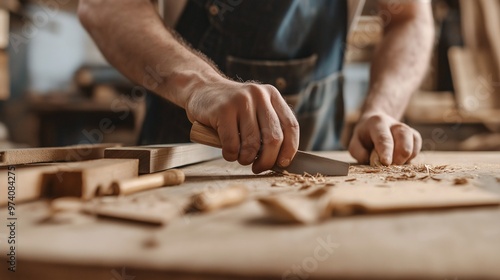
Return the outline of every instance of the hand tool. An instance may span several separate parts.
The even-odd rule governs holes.
[[[300,151],[298,151],[288,167],[282,168],[276,165],[271,169],[277,172],[281,172],[286,171],[292,173],[301,174],[308,173],[314,175],[318,173],[328,176],[344,176],[348,175],[349,167],[349,163],[344,162],[323,157]],[[194,122],[191,130],[190,139],[194,142],[220,148],[222,147],[217,132],[213,129],[198,122]]]

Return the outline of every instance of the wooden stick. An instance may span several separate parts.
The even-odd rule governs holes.
[[[173,169],[162,172],[140,176],[136,178],[128,180],[121,180],[113,182],[110,187],[111,188],[106,188],[107,192],[100,193],[100,195],[127,195],[138,192],[156,188],[164,186],[169,186],[178,185],[183,183],[185,179],[184,173],[180,170],[176,169]]]
[[[105,149],[107,148],[119,146],[119,144],[88,144],[83,145],[77,145],[64,147],[44,148],[13,149],[0,150],[0,166],[17,165],[22,164],[67,161],[80,161],[103,158]]]

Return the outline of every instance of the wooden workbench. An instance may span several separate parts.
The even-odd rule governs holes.
[[[183,216],[162,227],[98,218],[78,213],[52,222],[46,222],[47,202],[39,201],[22,205],[16,209],[18,218],[17,237],[17,273],[7,271],[6,257],[5,225],[7,209],[0,208],[0,252],[0,279],[232,279],[236,278],[259,279],[490,279],[500,279],[500,207],[486,207],[357,216],[333,218],[323,223],[312,225],[271,224],[260,205],[254,201],[212,213]],[[135,195],[139,197],[181,197],[204,188],[216,188],[237,182],[245,184],[258,193],[287,191],[279,187],[271,187],[271,182],[276,179],[269,175],[253,176],[249,167],[242,167],[235,163],[227,163],[221,159],[184,168],[188,181],[181,186],[157,189]],[[452,175],[468,175],[471,179],[471,187],[479,187],[500,195],[500,152],[460,153],[429,152],[421,154],[415,162],[447,165],[457,167]],[[380,174],[354,174],[348,176],[358,178],[353,182],[344,177],[335,178],[337,187],[345,185],[354,188],[364,184],[380,184]],[[331,152],[323,155],[353,162],[346,152]],[[441,181],[430,180],[420,184],[452,184],[446,178]],[[400,182],[389,182],[396,186]]]

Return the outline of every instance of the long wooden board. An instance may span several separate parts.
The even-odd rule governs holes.
[[[119,144],[109,144],[87,144],[62,147],[40,148],[12,149],[0,150],[0,166],[4,166],[25,164],[36,163],[78,161],[97,159],[104,157],[104,150],[107,148],[119,146]]]
[[[161,145],[141,146],[129,147],[109,148],[105,150],[105,158],[128,158],[139,159],[139,173],[151,173],[182,166],[201,162],[221,157],[221,153],[219,149],[217,149],[203,145],[191,143],[185,144],[171,144]]]

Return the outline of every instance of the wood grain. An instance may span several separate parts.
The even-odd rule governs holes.
[[[217,158],[221,156],[220,150],[203,145],[191,143],[185,144],[172,144],[160,145],[142,146],[115,148],[109,148],[105,150],[105,158],[126,158],[139,159],[139,174],[152,173],[162,171],[168,169],[201,162]]]
[[[37,199],[45,195],[46,189],[46,181],[44,181],[44,174],[55,172],[59,169],[57,165],[49,165],[47,166],[22,166],[16,167],[15,171],[11,171],[11,173],[15,174],[15,183],[16,187],[15,200],[16,203],[20,203]],[[8,201],[8,192],[7,185],[9,173],[8,168],[4,167],[0,169],[0,206],[6,205]]]
[[[18,165],[23,164],[36,163],[59,162],[80,161],[104,158],[104,150],[107,148],[119,146],[119,144],[109,144],[90,144],[69,146],[63,147],[41,148],[14,149],[0,150],[0,166]]]
[[[71,163],[62,167],[56,172],[50,175],[50,196],[55,197],[62,197],[67,196],[80,197],[85,200],[95,197],[98,188],[107,187],[114,181],[135,178],[138,176],[138,160],[134,159],[100,159],[95,160]]]

